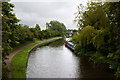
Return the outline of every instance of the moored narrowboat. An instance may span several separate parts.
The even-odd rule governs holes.
[[[65,46],[72,50],[73,52],[74,50],[75,44],[71,42],[67,42],[66,40],[65,45]]]

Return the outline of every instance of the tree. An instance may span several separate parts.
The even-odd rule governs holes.
[[[50,23],[46,23],[46,25],[48,29],[48,30],[53,31],[58,31],[62,37],[65,33],[66,32],[66,28],[64,24],[57,21],[50,21]]]
[[[28,27],[29,29],[29,26],[28,25],[24,25],[24,27]]]
[[[120,78],[120,72],[119,74],[120,68],[120,34],[120,2],[102,3],[90,2],[89,4],[88,2],[87,10],[85,11],[82,10],[82,5],[78,6],[78,11],[76,17],[76,21],[79,27],[79,35],[78,35],[73,38],[73,42],[76,43],[76,47],[75,50],[78,54],[82,54],[88,56],[90,56],[90,60],[97,64],[104,63],[105,63],[109,64],[109,68],[114,70],[116,71],[115,76],[116,74],[117,78]],[[91,50],[92,51],[94,51],[93,54],[90,55]],[[91,26],[93,27],[90,27]],[[84,53],[81,53],[82,52]]]
[[[41,30],[40,26],[38,25],[40,24],[36,24],[35,29],[37,30]]]
[[[5,63],[4,60],[6,55],[10,55],[9,54],[12,50],[12,46],[15,44],[15,45],[19,43],[16,41],[20,39],[17,37],[18,25],[15,23],[18,23],[20,20],[16,18],[15,14],[12,12],[14,7],[14,5],[10,3],[6,2],[2,2],[2,73],[3,71],[2,75],[3,73],[2,78],[3,79],[9,80],[8,79],[7,75],[9,70],[8,69],[8,68]],[[13,43],[14,41],[14,44]]]
[[[40,31],[35,28],[30,28],[30,30],[34,35],[35,38],[38,38],[38,31]]]
[[[2,46],[4,55],[3,53],[3,58],[5,55],[9,55],[8,54],[12,49],[11,45],[15,45],[11,42],[13,41],[14,42],[16,42],[18,39],[15,34],[17,33],[17,29],[16,31],[17,27],[17,24],[15,24],[21,20],[17,19],[14,13],[12,13],[14,5],[10,3],[6,2],[3,2],[2,5],[2,41],[3,45]]]

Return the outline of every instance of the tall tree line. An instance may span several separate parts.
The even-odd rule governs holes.
[[[47,26],[48,26],[47,24],[51,24],[51,28],[45,30],[41,30],[40,26],[38,25],[40,24],[36,24],[36,26],[32,28],[31,28],[27,25],[19,24],[17,23],[21,20],[17,19],[17,18],[13,12],[14,4],[6,2],[3,2],[2,5],[2,45],[3,57],[4,57],[9,54],[12,50],[13,47],[23,43],[27,41],[31,41],[35,38],[42,40],[42,39],[46,39],[51,37],[62,36],[63,34],[64,31],[65,33],[66,28],[63,23],[61,23],[57,21],[51,21],[50,23],[46,23],[46,27]]]
[[[76,17],[75,21],[76,21],[79,27],[79,33],[78,35],[73,37],[73,42],[76,44],[75,51],[77,54],[85,56],[89,56],[89,59],[93,61],[96,64],[108,64],[107,68],[114,70],[117,78],[120,78],[120,2],[100,3],[102,2],[96,3],[98,2],[91,2],[87,4],[87,6],[86,10],[82,10],[85,8],[81,5],[79,5],[78,8],[78,12],[76,13]]]
[[[8,67],[4,61],[7,55],[9,55],[10,52],[13,51],[13,48],[20,45],[21,44],[23,44],[28,41],[34,41],[35,38],[40,39],[38,40],[47,39],[53,37],[61,36],[61,31],[63,30],[58,31],[60,30],[51,30],[45,29],[47,30],[41,30],[40,26],[37,23],[36,26],[34,28],[30,28],[28,25],[18,24],[19,20],[20,21],[15,15],[15,13],[13,13],[13,8],[15,7],[14,4],[7,2],[2,2],[2,15],[1,13],[2,17],[2,64],[3,62],[2,66],[3,64],[2,70],[3,68],[2,73],[3,73],[2,75],[3,79],[7,79],[8,69]],[[64,24],[61,23],[55,26],[54,27],[60,26],[57,28],[60,28],[61,26],[61,25],[65,27]],[[58,21],[54,24],[59,23]]]

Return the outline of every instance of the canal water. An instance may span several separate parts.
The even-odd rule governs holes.
[[[94,64],[89,63],[87,59],[84,57],[80,57],[76,56],[73,52],[66,47],[64,45],[64,40],[57,40],[57,41],[50,43],[47,45],[42,47],[38,47],[34,52],[33,50],[29,57],[28,61],[27,72],[26,71],[27,75],[27,78],[112,78],[113,76],[113,74],[112,73],[101,70],[100,70],[96,67],[92,65]]]

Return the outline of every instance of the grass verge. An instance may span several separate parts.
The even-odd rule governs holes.
[[[21,47],[28,44],[34,42],[32,41],[27,41],[25,42],[20,44],[12,48],[14,49],[10,52],[12,52]]]
[[[48,41],[59,38],[61,37],[54,37],[56,38],[52,38],[38,42],[36,42],[36,43],[29,46],[25,48],[19,52],[13,57],[11,62],[12,66],[12,78],[26,78],[26,66],[28,65],[26,65],[28,57],[29,52],[34,46],[39,44],[40,43]]]

